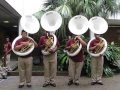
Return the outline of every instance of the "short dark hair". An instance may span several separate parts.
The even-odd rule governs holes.
[[[27,33],[25,30],[22,30],[21,33],[26,32]]]

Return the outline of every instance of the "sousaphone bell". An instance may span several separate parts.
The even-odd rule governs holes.
[[[68,27],[71,33],[75,34],[73,35],[79,35],[77,36],[84,34],[86,31],[87,33],[88,27],[88,20],[85,16],[79,15],[75,15],[77,16],[72,17],[69,22]],[[74,47],[70,48],[73,50],[75,50],[71,52],[71,51],[66,50],[66,51],[69,56],[76,56],[80,51],[82,47],[81,43],[80,42],[79,40],[78,42],[74,43],[73,47],[74,45],[78,47],[77,49],[74,49]]]
[[[21,56],[25,56],[29,54],[33,51],[35,46],[34,45],[34,44],[30,42],[29,45],[26,46],[21,48],[19,51],[16,51],[14,48],[16,41],[20,39],[22,37],[21,34],[21,30],[24,30],[28,33],[33,34],[38,32],[40,27],[40,26],[39,22],[35,16],[31,15],[25,15],[27,16],[22,16],[19,23],[19,36],[15,38],[13,42],[12,43],[12,51],[17,55]],[[27,36],[31,41],[32,39],[32,38],[28,36]]]
[[[45,55],[49,55],[50,54],[48,50],[45,49],[48,47],[50,47],[47,49],[51,49],[55,48],[55,47],[57,43],[57,38],[55,34],[54,34],[56,30],[58,30],[60,27],[62,23],[62,18],[60,14],[58,12],[54,11],[49,11],[44,14],[43,15],[41,18],[41,25],[44,30],[50,32],[50,36],[52,36],[48,38],[50,39],[48,39],[44,49],[42,50],[42,54]]]
[[[97,16],[93,17],[89,20],[89,28],[93,33],[98,34],[102,34],[106,32],[108,28],[108,24],[104,18]],[[90,43],[96,38],[92,38],[88,43],[87,48],[88,53],[92,56],[96,57],[101,55],[106,51],[107,47],[107,42],[104,38],[100,37],[101,40],[100,41],[98,44],[100,45],[96,47],[94,52],[93,52],[89,50],[90,46]]]

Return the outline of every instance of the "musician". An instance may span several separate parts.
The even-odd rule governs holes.
[[[21,88],[24,86],[25,82],[26,82],[27,87],[31,87],[31,82],[32,68],[33,56],[32,58],[31,52],[29,55],[23,56],[18,56],[18,66],[19,74],[20,82],[18,87]],[[33,40],[28,38],[27,35],[27,31],[26,33],[23,29],[21,33],[22,37],[21,39],[20,37],[20,39],[16,41],[14,48],[17,52],[18,51],[22,48],[29,44],[30,42],[34,43],[34,44],[37,48],[37,43]]]
[[[73,85],[71,84],[79,85],[79,80],[81,73],[81,72],[83,65],[83,61],[84,63],[83,59],[84,61],[83,50],[79,50],[81,51],[75,56],[69,56],[69,68],[68,66],[69,74],[69,78],[70,76],[69,80],[68,85]],[[71,39],[70,37],[69,39],[66,43],[66,49],[69,50],[71,49],[72,44],[73,44],[77,41],[75,40],[79,40],[83,47],[86,46],[86,42],[80,37],[82,36],[78,36],[72,35]]]
[[[11,50],[11,43],[9,38],[7,36],[4,46],[4,51],[3,49],[4,53],[4,58],[5,62],[4,60],[6,66],[4,67],[7,67],[8,70],[11,70],[10,66],[10,62]]]
[[[92,61],[91,59],[91,76],[92,80],[91,85],[100,84],[98,85],[103,85],[102,81],[103,67],[104,60],[103,59],[103,55],[101,55],[97,57],[91,56]],[[94,54],[96,47],[100,46],[99,42],[101,41],[100,37],[101,36],[97,34],[93,34],[95,35],[95,39],[92,41],[91,41],[89,50],[93,52]]]
[[[44,69],[44,77],[45,81],[43,85],[43,87],[45,87],[49,85],[54,86],[52,87],[56,87],[55,79],[57,71],[57,51],[56,53],[58,46],[58,40],[57,42],[57,46],[56,44],[55,48],[51,49],[53,50],[49,49],[48,50],[50,54],[48,55],[43,55],[43,59]],[[49,32],[45,31],[45,35],[41,36],[39,40],[39,46],[41,49],[41,50],[45,49],[47,40],[49,40],[47,39],[52,37]]]

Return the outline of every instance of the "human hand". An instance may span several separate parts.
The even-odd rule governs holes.
[[[70,45],[69,47],[65,47],[65,50],[70,50]]]
[[[54,53],[54,50],[50,49],[47,50],[51,53]]]
[[[80,35],[75,37],[78,39],[81,39],[81,36]]]
[[[21,46],[25,46],[29,44],[29,41],[25,42],[20,43],[23,45]]]
[[[101,56],[103,56],[103,54],[98,55]]]

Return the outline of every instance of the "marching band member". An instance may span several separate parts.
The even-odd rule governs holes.
[[[27,87],[31,87],[31,82],[32,68],[33,57],[32,57],[31,53],[25,56],[18,56],[18,66],[19,74],[20,82],[18,87],[21,88],[24,86],[24,85],[26,81]],[[27,35],[27,31],[26,33],[23,29],[21,33],[22,37],[21,39],[20,37],[20,39],[16,41],[14,48],[17,52],[18,51],[22,48],[29,44],[31,41],[37,48],[37,43],[33,40],[28,38]]]
[[[11,47],[11,43],[9,39],[10,38],[6,38],[6,41],[4,45],[4,51],[3,49],[4,53],[4,59],[5,61],[4,62],[6,66],[4,67],[7,67],[8,70],[11,70],[10,66],[10,62],[11,50],[12,50]]]
[[[83,61],[84,63],[83,59],[84,61],[83,50],[82,50],[75,56],[69,56],[69,68],[68,66],[69,70],[69,78],[70,76],[69,80],[68,85],[73,85],[71,84],[79,85],[79,80],[81,73],[81,72],[83,65]],[[66,50],[70,50],[72,44],[73,44],[77,41],[75,40],[79,40],[82,45],[82,46],[86,46],[86,42],[80,37],[82,36],[76,36],[74,35],[70,38],[69,39],[66,43]]]
[[[103,85],[102,81],[101,78],[102,80],[103,68],[103,64],[104,62],[103,55],[101,55],[97,57],[92,56],[91,59],[92,59],[91,62],[91,76],[92,80],[91,85],[93,85],[98,84]],[[89,50],[93,52],[95,52],[96,47],[98,46],[101,39],[99,37],[101,36],[97,34],[93,34],[95,35],[95,39],[90,43],[90,47]]]
[[[48,55],[44,55],[43,53],[43,57],[44,69],[44,74],[45,84],[44,82],[43,87],[45,87],[49,85],[54,86],[52,87],[56,87],[55,79],[57,71],[57,51],[56,53],[58,46],[58,42],[54,49],[48,49],[48,50],[50,54]],[[41,50],[45,49],[46,45],[47,39],[52,37],[49,32],[47,32],[45,31],[46,34],[40,37],[39,42],[39,46],[41,49]]]

